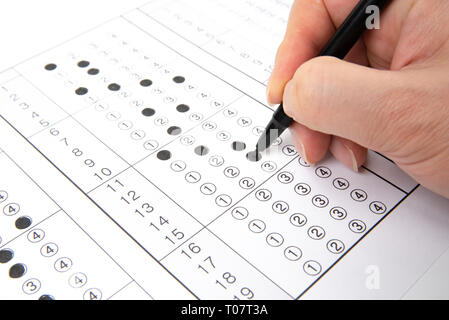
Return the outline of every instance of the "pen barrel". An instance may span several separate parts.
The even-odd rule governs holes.
[[[276,121],[280,127],[287,128],[293,123],[293,119],[286,115],[285,110],[284,112],[283,104],[281,103],[274,113],[272,119]]]
[[[256,146],[256,150],[260,152],[264,151],[267,148],[292,124],[294,120],[285,114],[282,103],[276,110],[273,115],[270,121],[262,134],[259,139]]]
[[[345,57],[361,36],[367,28],[366,25],[367,18],[371,15],[367,11],[368,6],[375,6],[379,8],[379,12],[388,5],[391,0],[361,0],[356,6],[338,29],[335,34],[325,47],[322,50],[318,56],[332,56],[341,59]]]

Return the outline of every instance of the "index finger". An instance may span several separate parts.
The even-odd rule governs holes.
[[[293,76],[295,72],[302,63],[315,57],[335,32],[336,26],[339,26],[354,7],[359,0],[295,0],[291,9],[289,20],[285,36],[277,52],[274,68],[267,89],[267,96],[269,104],[276,104],[281,102],[285,85]]]

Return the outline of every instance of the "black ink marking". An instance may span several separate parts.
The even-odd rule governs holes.
[[[9,262],[13,258],[14,254],[12,250],[8,249],[4,249],[0,251],[0,263],[4,264],[5,263]]]
[[[194,150],[195,153],[200,156],[204,156],[208,154],[209,152],[209,148],[205,146],[201,145],[199,146],[197,146]]]
[[[260,160],[261,160],[262,156],[260,152],[256,151],[252,151],[248,153],[247,153],[246,157],[249,161],[256,162]]]
[[[48,64],[45,66],[45,68],[47,71],[52,71],[56,69],[57,67],[57,65],[52,63]]]
[[[173,78],[173,80],[175,83],[180,84],[184,82],[185,82],[185,78],[181,76],[177,76]]]
[[[143,87],[147,87],[151,86],[153,82],[149,79],[144,79],[140,81],[140,85]]]
[[[242,151],[246,149],[246,144],[243,142],[238,141],[234,141],[232,144],[232,149],[236,151]]]
[[[167,150],[162,150],[158,152],[157,157],[159,159],[163,161],[169,160],[171,157],[171,152]]]
[[[177,135],[181,134],[182,131],[181,128],[180,128],[176,126],[172,126],[167,129],[167,133],[171,135]]]
[[[143,109],[141,113],[145,116],[148,117],[150,117],[154,115],[155,114],[155,110],[151,108],[147,108]]]
[[[15,221],[15,224],[16,228],[20,230],[28,228],[32,223],[32,219],[28,217],[24,216],[19,218]]]
[[[84,87],[79,87],[79,88],[75,90],[75,93],[78,95],[85,95],[88,91],[88,89]]]
[[[45,295],[40,296],[39,299],[40,300],[55,300],[53,296],[45,294]]]
[[[93,68],[90,69],[86,72],[90,75],[97,75],[99,73],[99,69]]]
[[[115,83],[112,83],[108,85],[108,89],[112,91],[119,91],[121,87],[119,87],[121,86]]]
[[[178,112],[183,113],[188,112],[190,109],[191,108],[187,105],[185,104],[181,104],[177,106],[176,109]]]
[[[77,67],[84,68],[90,65],[90,62],[89,61],[81,60],[83,61],[79,61],[77,65],[79,66]]]
[[[26,268],[24,264],[19,263],[14,265],[9,269],[9,276],[14,279],[22,277],[25,273],[26,272]]]

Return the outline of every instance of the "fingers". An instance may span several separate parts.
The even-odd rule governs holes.
[[[267,89],[267,99],[270,104],[277,104],[281,102],[285,85],[293,76],[295,72],[300,65],[318,54],[318,53],[335,32],[335,26],[340,25],[348,14],[356,4],[358,0],[296,0],[292,7],[285,37],[278,50],[274,68]],[[354,49],[352,55],[355,56],[360,56],[364,49],[362,45],[358,44]]]
[[[401,72],[377,70],[328,57],[319,57],[305,63],[298,69],[293,78],[286,86],[283,98],[285,112],[297,122],[313,130],[341,137],[355,142],[365,147],[379,151],[385,150],[391,142],[388,136],[394,134],[395,120],[401,123],[402,117],[399,107],[404,104],[403,97],[413,96],[404,92],[406,77]],[[396,97],[402,97],[400,101],[395,101]]]
[[[278,50],[274,69],[267,88],[267,99],[270,104],[277,104],[281,102],[286,83],[291,79],[300,65],[315,56],[329,39],[335,31],[336,26],[340,25],[350,11],[356,4],[358,0],[341,0],[323,1],[298,0],[293,4],[285,37]],[[316,163],[324,157],[331,143],[331,136],[317,131],[312,130],[296,122],[291,128],[293,139],[298,150],[308,163]],[[358,155],[363,154],[358,145],[348,143],[354,150],[350,149],[353,154],[357,155],[358,162],[354,165],[351,161],[346,161],[348,157],[342,156],[343,152],[349,150],[335,147],[336,153],[352,169],[357,168],[362,164],[364,159]],[[348,55],[348,60],[361,64],[367,63],[363,42],[358,42]]]
[[[366,159],[367,153],[367,149],[353,142],[346,139],[326,134],[316,131],[314,131],[300,124],[295,122],[290,128],[295,146],[301,156],[310,164],[314,164],[320,161],[326,154],[329,149],[335,158],[354,171],[357,171],[362,166]]]
[[[311,130],[304,126],[298,123],[293,123],[289,128],[292,134],[295,146],[299,153],[308,163],[313,164],[321,160],[325,155],[330,145],[331,139],[329,135],[316,131]]]
[[[334,157],[346,166],[352,170],[357,171],[363,165],[366,160],[367,154],[367,149],[349,140],[334,136],[333,135],[332,140],[329,148]]]

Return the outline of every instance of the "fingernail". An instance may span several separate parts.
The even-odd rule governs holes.
[[[307,155],[304,145],[301,141],[298,141],[299,146],[300,150],[299,149],[300,154],[305,161],[310,165],[314,165],[314,163],[310,162],[310,161]]]
[[[350,148],[343,144],[346,149],[350,155],[352,163],[352,167],[353,171],[358,172],[359,170],[356,158],[353,151]]]
[[[292,110],[291,105],[291,101],[293,96],[292,89],[292,85],[291,81],[289,82],[288,82],[286,86],[285,86],[283,98],[283,105],[285,113],[294,119],[294,117],[291,113],[290,111]]]
[[[271,87],[267,86],[266,91],[266,97],[268,105],[273,108],[276,104],[275,103],[271,103],[273,102],[269,99],[270,95],[270,90],[269,88]]]

